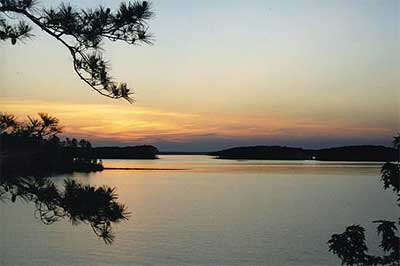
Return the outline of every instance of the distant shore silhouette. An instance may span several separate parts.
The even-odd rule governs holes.
[[[331,161],[380,161],[384,162],[389,161],[397,161],[397,150],[390,147],[371,145],[360,145],[358,146],[348,146],[319,149],[308,149],[279,146],[255,146],[237,147],[210,153],[208,154],[216,157],[218,159],[232,159],[255,160],[308,160]]]

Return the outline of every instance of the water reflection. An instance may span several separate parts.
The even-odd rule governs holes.
[[[8,178],[3,176],[0,180],[0,200],[4,202],[14,202],[18,199],[27,202],[34,202],[36,209],[34,213],[35,217],[41,220],[44,224],[49,225],[62,219],[68,219],[75,225],[82,223],[90,225],[94,233],[108,244],[111,244],[114,238],[112,231],[112,224],[127,220],[128,214],[126,207],[122,204],[117,202],[118,198],[114,189],[106,186],[97,187],[88,185],[83,185],[71,179],[65,179],[62,188],[58,188],[54,182],[46,177],[39,177],[16,177]]]
[[[132,214],[128,221],[113,225],[113,229],[117,234],[111,249],[100,241],[94,241],[88,225],[72,227],[65,219],[50,226],[45,226],[33,217],[31,204],[0,204],[0,234],[2,238],[0,245],[0,265],[48,265],[58,261],[70,265],[339,265],[341,260],[328,251],[327,241],[333,233],[343,231],[348,224],[355,223],[365,226],[367,239],[372,252],[378,251],[379,240],[373,219],[393,220],[398,210],[393,193],[383,189],[379,179],[381,164],[375,166],[347,164],[333,166],[318,162],[313,165],[298,165],[288,161],[278,166],[273,161],[255,162],[259,165],[244,166],[251,162],[215,160],[208,156],[174,156],[166,155],[157,160],[104,160],[104,167],[183,168],[191,170],[179,171],[104,171],[92,173],[73,173],[73,178],[76,182],[98,186],[116,187],[120,201],[127,205]],[[50,177],[59,189],[63,189],[63,181],[66,175]]]

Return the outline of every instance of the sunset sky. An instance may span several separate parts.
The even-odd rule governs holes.
[[[154,45],[133,46],[122,43],[104,42],[105,55],[112,65],[111,74],[119,81],[127,82],[135,91],[136,102],[132,105],[125,101],[112,100],[102,97],[83,83],[74,73],[69,52],[59,43],[36,28],[33,39],[13,46],[8,42],[0,42],[0,111],[16,114],[20,118],[40,112],[47,112],[59,118],[64,126],[64,135],[88,139],[96,145],[129,145],[152,144],[165,151],[207,151],[235,146],[256,144],[322,147],[355,144],[390,144],[390,139],[400,128],[400,0],[321,1],[290,0],[218,1],[196,1],[152,0],[155,17],[150,23],[151,32],[155,35]],[[84,8],[100,5],[116,8],[120,1],[71,1],[72,6]],[[61,1],[41,1],[39,6],[55,5]]]

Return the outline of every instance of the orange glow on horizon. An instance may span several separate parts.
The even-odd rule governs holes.
[[[170,112],[156,109],[122,105],[118,103],[106,104],[74,104],[34,101],[1,100],[2,111],[17,115],[22,121],[26,115],[33,115],[39,112],[46,112],[60,119],[61,123],[64,127],[63,135],[92,140],[111,140],[124,143],[150,143],[158,141],[165,141],[181,143],[203,138],[213,137],[226,138],[260,138],[264,137],[273,138],[286,137],[293,138],[318,136],[329,137],[349,137],[366,135],[371,136],[380,136],[384,134],[393,134],[386,128],[378,128],[360,125],[352,125],[351,121],[341,120],[319,121],[286,117],[276,117],[264,116],[199,113]]]

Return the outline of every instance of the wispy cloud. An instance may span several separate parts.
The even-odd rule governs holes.
[[[121,143],[150,143],[161,142],[184,143],[210,139],[237,139],[284,138],[289,139],[318,137],[331,138],[341,138],[345,137],[352,138],[359,136],[384,136],[393,134],[393,129],[382,126],[377,126],[358,124],[351,120],[339,119],[326,121],[279,116],[257,115],[258,116],[224,114],[173,112],[157,109],[123,105],[118,103],[106,104],[73,104],[57,102],[4,100],[0,100],[1,111],[16,114],[20,119],[38,112],[47,112],[59,118],[65,127],[64,134],[81,138],[87,138],[95,141]]]

